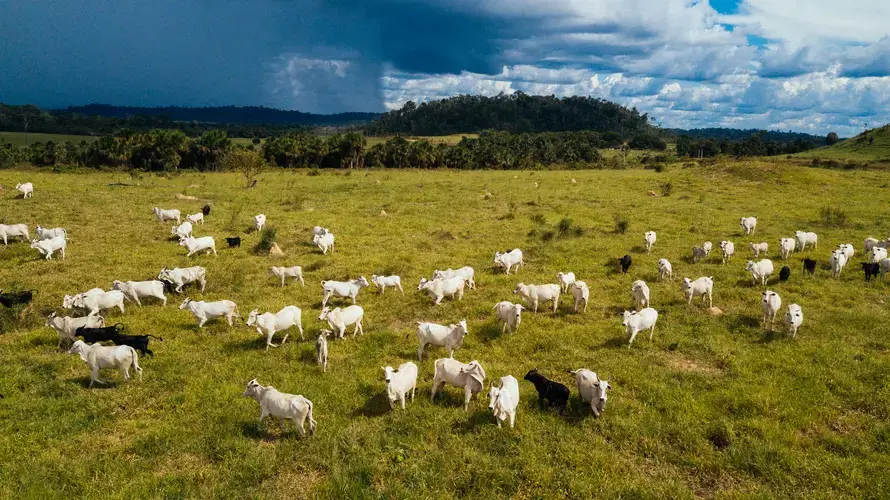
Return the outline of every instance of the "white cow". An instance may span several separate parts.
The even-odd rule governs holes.
[[[326,321],[331,329],[333,329],[339,338],[344,337],[346,327],[354,324],[355,326],[353,333],[354,337],[359,331],[363,336],[364,332],[362,322],[363,321],[364,311],[362,307],[357,305],[352,305],[342,309],[339,307],[332,309],[326,305],[322,310],[318,320]]]
[[[8,245],[8,238],[13,237],[21,237],[24,242],[30,239],[29,231],[27,225],[23,224],[11,224],[13,225],[0,224],[0,235],[3,239],[4,245]]]
[[[564,273],[560,271],[557,275],[557,279],[561,287],[562,293],[566,293],[570,285],[575,282],[575,274],[572,272]]]
[[[672,266],[670,262],[666,259],[663,258],[658,261],[659,280],[663,280],[667,276],[672,282]]]
[[[701,249],[702,248],[705,252],[705,256],[709,256],[712,250],[713,246],[712,242],[710,241],[705,241],[702,245]]]
[[[285,307],[277,313],[266,312],[260,316],[257,308],[250,312],[247,322],[247,326],[255,326],[259,335],[266,335],[266,351],[270,347],[279,347],[271,342],[275,333],[285,331],[295,326],[299,329],[302,341],[303,337],[303,331],[301,321],[301,310],[295,306],[291,305]],[[279,345],[283,345],[290,334],[285,332],[285,336]]]
[[[854,256],[854,248],[852,244],[841,244],[838,246],[838,250],[842,251],[846,257],[848,261]]]
[[[496,310],[497,322],[502,325],[502,333],[506,330],[511,334],[518,330],[518,328],[521,322],[521,311],[526,309],[520,304],[515,304],[509,301],[503,301],[496,304],[492,309]]]
[[[886,240],[879,240],[872,237],[869,237],[864,240],[864,253],[869,253],[874,247],[887,248],[890,243],[890,239]]]
[[[192,223],[187,220],[181,224],[177,226],[176,225],[172,226],[171,234],[176,236],[181,239],[186,238],[192,235],[193,228]]]
[[[870,252],[871,258],[871,263],[880,263],[884,259],[888,258],[888,250],[885,248],[877,247],[873,247]]]
[[[89,315],[98,315],[101,311],[105,311],[117,307],[123,315],[124,311],[124,293],[118,290],[113,290],[105,292],[90,294],[82,294],[73,299],[73,307],[89,310]]]
[[[494,258],[494,263],[496,267],[505,268],[508,275],[510,274],[510,270],[513,266],[517,266],[517,273],[520,266],[524,266],[523,255],[520,249],[517,248],[511,251],[503,253],[496,251]]]
[[[788,311],[785,315],[785,324],[789,333],[791,333],[793,338],[796,337],[796,334],[803,321],[803,316],[801,307],[797,304],[790,304],[788,307]]]
[[[832,276],[838,279],[840,278],[841,273],[847,262],[847,258],[845,254],[842,250],[835,250],[830,257],[830,261]]]
[[[323,372],[326,372],[328,357],[328,348],[327,337],[331,336],[334,333],[330,330],[323,329],[320,332],[316,340],[316,349],[317,363],[323,366]]]
[[[637,309],[649,307],[650,299],[650,290],[647,284],[642,280],[637,280],[632,283],[631,294]]]
[[[762,292],[762,297],[761,304],[762,302],[763,320],[764,328],[769,328],[770,331],[774,325],[776,315],[781,307],[782,302],[780,296],[775,292],[769,290]]]
[[[66,309],[74,308],[74,301],[81,296],[90,295],[101,294],[105,293],[105,290],[101,288],[94,288],[84,292],[73,295],[64,295],[63,300],[62,307]]]
[[[184,238],[180,239],[179,245],[187,248],[188,252],[186,256],[189,257],[198,252],[205,251],[209,255],[212,251],[215,256],[217,256],[217,252],[215,248],[215,241],[213,237],[208,236],[197,238],[189,236]]]
[[[518,283],[513,292],[521,296],[526,303],[532,307],[535,314],[540,303],[545,302],[552,301],[554,314],[557,310],[561,289],[560,285],[555,284],[533,285],[535,284],[526,285],[523,283]]]
[[[744,235],[754,234],[757,222],[757,217],[745,217],[740,219],[740,223],[743,229]]]
[[[885,276],[887,272],[890,272],[890,258],[885,258],[881,260],[880,264],[880,268],[881,280],[883,281],[885,280]]]
[[[465,318],[456,324],[451,324],[447,326],[426,322],[417,322],[417,327],[416,334],[419,342],[418,353],[418,360],[422,362],[422,355],[425,347],[428,345],[445,348],[448,352],[449,357],[453,357],[454,350],[461,347],[465,336],[469,334]]]
[[[747,262],[745,270],[751,272],[752,276],[752,284],[756,285],[758,280],[760,281],[762,285],[766,285],[770,276],[774,272],[774,267],[772,261],[768,259],[763,259],[756,263],[750,260]]]
[[[301,266],[283,267],[276,267],[274,266],[270,268],[270,273],[279,278],[281,282],[281,287],[284,287],[286,278],[294,278],[295,283],[298,279],[302,286],[306,286],[303,278]]]
[[[703,259],[703,258],[707,257],[708,253],[701,247],[697,246],[693,246],[692,249],[693,262],[696,263]]]
[[[257,425],[261,425],[264,419],[270,415],[278,419],[283,433],[286,429],[284,420],[292,420],[297,428],[301,437],[305,437],[305,423],[308,418],[310,434],[315,435],[317,424],[313,417],[313,403],[302,395],[294,395],[280,392],[272,386],[262,386],[254,379],[248,383],[242,396],[251,398],[258,402],[261,409],[261,414]]]
[[[379,289],[381,294],[385,294],[385,288],[390,287],[397,288],[400,292],[404,293],[399,276],[384,276],[372,275],[371,282]]]
[[[42,240],[52,239],[56,237],[61,237],[67,240],[67,233],[65,229],[60,227],[58,228],[44,228],[39,225],[36,228],[37,239]]]
[[[16,189],[22,192],[24,200],[25,199],[33,197],[33,184],[30,182],[20,184],[16,184]]]
[[[766,242],[757,243],[749,242],[749,246],[755,258],[759,257],[762,252],[765,256],[768,252],[768,243]]]
[[[265,214],[259,214],[255,216],[254,215],[255,227],[256,231],[262,231],[262,230],[265,226],[266,222],[266,218]]]
[[[807,246],[813,246],[813,248],[817,248],[817,244],[818,240],[817,234],[813,232],[796,231],[795,236],[797,243],[797,248],[801,251],[805,251]]]
[[[313,236],[313,243],[326,255],[327,251],[330,249],[332,253],[334,252],[335,238],[333,233],[327,232],[323,234],[317,234]]]
[[[59,337],[59,342],[56,348],[61,349],[64,341],[74,342],[76,330],[81,327],[92,328],[100,328],[105,326],[104,318],[101,316],[88,316],[76,318],[72,317],[58,317],[54,311],[46,318],[45,326],[53,328],[57,333]]]
[[[720,246],[722,251],[722,263],[726,264],[727,261],[731,259],[731,258],[734,253],[734,243],[730,241],[724,241],[726,240],[720,242]]]
[[[650,330],[650,341],[652,340],[656,323],[658,318],[658,312],[654,309],[648,307],[637,312],[630,312],[625,310],[623,314],[623,321],[622,325],[625,326],[627,335],[630,337],[628,347],[630,348],[637,334],[641,331]]]
[[[430,297],[434,299],[434,305],[438,305],[446,297],[456,296],[458,300],[462,300],[466,283],[465,278],[458,276],[452,278],[428,280],[422,278],[418,287],[418,291],[426,291]]]
[[[647,254],[651,253],[652,248],[656,242],[657,236],[655,231],[649,231],[644,234],[644,238],[647,250]]]
[[[713,307],[712,301],[713,283],[713,277],[701,277],[693,281],[685,277],[681,286],[688,304],[690,304],[694,297],[701,295],[703,303],[706,295],[709,302],[709,307]]]
[[[575,281],[570,288],[570,292],[574,299],[574,312],[578,313],[579,306],[583,303],[583,312],[586,312],[587,305],[589,300],[589,289],[585,282],[581,281]]]
[[[175,286],[175,293],[182,293],[184,286],[194,283],[199,283],[202,294],[205,290],[206,284],[206,268],[199,266],[195,266],[187,268],[179,268],[169,269],[165,266],[159,273],[158,280],[165,281]]]
[[[356,304],[356,298],[358,294],[363,287],[368,287],[369,283],[363,275],[358,278],[347,282],[327,280],[321,282],[323,289],[322,307],[326,306],[331,297],[337,297],[350,298],[353,304]]]
[[[197,212],[199,213],[191,214],[186,216],[187,221],[192,223],[193,224],[197,224],[199,221],[203,226],[204,222],[204,214],[201,212]]]
[[[469,403],[473,396],[479,393],[484,389],[485,371],[479,362],[475,360],[465,364],[451,358],[442,358],[435,361],[434,366],[434,376],[431,394],[431,402],[434,402],[436,394],[447,384],[463,388],[465,393],[465,411],[468,410]]]
[[[489,396],[490,401],[489,408],[493,413],[499,428],[502,426],[502,422],[509,418],[510,429],[514,428],[516,412],[519,402],[519,390],[518,381],[512,376],[508,375],[500,378],[500,383],[497,387],[493,385],[490,387]]]
[[[454,270],[450,268],[443,271],[439,270],[435,270],[433,274],[433,279],[447,279],[455,277],[463,277],[470,289],[475,289],[476,285],[474,278],[475,272],[473,268],[469,266],[464,266],[464,267]]]
[[[320,226],[315,226],[313,229],[313,235],[323,235],[331,231],[329,231],[329,230]]]
[[[225,317],[230,327],[232,326],[234,317],[241,317],[237,310],[237,306],[234,302],[227,300],[222,300],[213,302],[199,301],[194,301],[186,297],[179,307],[180,310],[187,309],[198,321],[199,328],[203,328],[206,322],[221,317]]]
[[[608,396],[607,391],[613,389],[607,381],[599,379],[597,374],[587,369],[583,368],[568,372],[575,375],[577,388],[580,397],[584,402],[589,404],[592,411],[595,417],[599,418],[601,414],[606,408]]]
[[[780,251],[782,260],[787,260],[789,256],[793,253],[796,247],[796,240],[793,238],[780,238]]]
[[[181,221],[181,214],[180,210],[176,209],[161,209],[157,207],[153,207],[153,212],[156,218],[160,222],[165,222],[169,220],[175,220],[178,225]]]
[[[141,299],[150,297],[154,297],[163,301],[163,306],[166,306],[167,299],[164,293],[164,283],[158,280],[142,281],[131,281],[123,282],[115,280],[112,285],[112,289],[121,291],[126,299],[134,301],[141,307]]]
[[[396,371],[390,366],[381,367],[385,372],[386,392],[391,409],[395,408],[395,402],[400,401],[402,410],[405,406],[406,395],[410,392],[410,398],[413,403],[416,390],[418,369],[417,365],[410,361],[400,365]]]
[[[142,379],[142,370],[138,364],[138,357],[135,349],[127,345],[111,346],[104,346],[98,343],[88,344],[81,340],[76,340],[67,353],[71,354],[78,354],[82,360],[88,364],[91,372],[90,389],[97,382],[104,385],[108,384],[99,379],[99,371],[104,368],[118,368],[126,381],[129,377],[129,369],[131,365],[137,373],[141,383]]]
[[[62,258],[66,259],[66,252],[67,242],[64,237],[59,236],[51,239],[43,240],[38,240],[36,239],[32,240],[30,247],[33,249],[37,249],[41,255],[45,257],[46,260],[52,260],[52,254],[57,251],[61,253]]]

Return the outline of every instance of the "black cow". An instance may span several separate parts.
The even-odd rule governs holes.
[[[632,266],[632,259],[630,255],[626,254],[622,258],[618,259],[618,262],[621,267],[623,273],[626,274],[628,269]]]
[[[861,263],[861,266],[864,272],[866,281],[869,281],[873,277],[877,278],[880,273],[880,264],[876,263]]]
[[[789,267],[786,265],[781,269],[779,274],[779,278],[781,282],[785,282],[789,279],[791,271]]]
[[[18,305],[31,303],[33,297],[33,290],[18,292],[8,292],[4,293],[0,289],[0,304],[1,304],[8,308]]]
[[[805,258],[803,262],[803,267],[805,272],[811,274],[809,275],[814,275],[816,271],[817,261],[809,258]]]
[[[227,237],[225,238],[229,248],[240,247],[241,243],[241,239],[239,235],[235,237]]]
[[[566,407],[570,393],[569,389],[564,385],[547,379],[538,373],[537,368],[531,370],[525,375],[524,379],[533,383],[539,395],[539,402],[541,409],[545,409],[545,400],[549,402],[549,406],[554,406],[559,407],[561,413],[563,413]]]
[[[120,322],[112,326],[97,328],[80,327],[76,329],[75,334],[76,337],[83,337],[84,342],[91,344],[97,342],[110,341],[114,335],[117,335],[120,330],[122,330],[123,326]]]
[[[148,355],[153,356],[153,352],[148,348],[149,336],[157,339],[163,342],[163,338],[152,335],[136,335],[114,334],[110,340],[116,345],[126,345],[132,347],[138,351],[142,352],[143,356]]]
[[[206,205],[202,208],[202,212],[204,216],[205,216],[209,215],[211,211],[211,207],[209,205],[205,204]]]

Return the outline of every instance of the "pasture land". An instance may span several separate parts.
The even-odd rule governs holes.
[[[268,171],[255,189],[243,190],[241,178],[231,174],[125,177],[121,174],[53,174],[35,171],[0,171],[0,185],[33,181],[34,199],[14,199],[10,189],[1,194],[4,221],[67,227],[70,239],[68,260],[39,261],[36,252],[18,241],[0,249],[0,288],[38,289],[33,311],[13,327],[7,310],[0,344],[0,488],[1,498],[321,497],[632,498],[885,498],[890,496],[890,316],[887,284],[864,286],[859,265],[863,238],[890,236],[886,197],[888,174],[877,170],[844,172],[765,163],[745,162],[666,171],[480,172],[379,171],[343,172]],[[302,308],[306,338],[266,352],[256,330],[215,321],[202,331],[173,294],[166,309],[155,302],[108,315],[108,322],[165,338],[151,343],[156,356],[140,359],[145,381],[123,381],[117,372],[102,372],[111,385],[87,390],[88,368],[79,358],[56,351],[57,336],[40,317],[58,308],[64,295],[121,280],[152,279],[162,267],[196,265],[208,268],[207,293],[187,292],[192,298],[235,300],[244,319],[253,307],[275,311],[290,303]],[[491,381],[509,373],[520,379],[521,399],[515,430],[497,428],[482,397],[463,412],[462,392],[450,387],[433,405],[428,401],[433,361],[446,353],[434,347],[421,362],[417,398],[406,410],[389,411],[381,367],[416,359],[415,321],[455,322],[466,317],[470,333],[455,358],[481,361]],[[819,249],[791,257],[791,282],[770,284],[786,304],[800,303],[806,320],[796,339],[761,329],[760,288],[744,271],[748,241],[767,241],[778,273],[778,239],[800,229],[819,233]],[[313,359],[322,281],[375,274],[401,274],[406,294],[362,290],[358,302],[366,309],[365,336],[331,341],[329,371],[323,375]],[[564,297],[556,314],[526,312],[517,334],[501,334],[491,308],[498,300],[519,300],[511,293],[516,284],[554,282],[557,271],[573,271],[592,288],[588,312],[575,315]],[[318,435],[301,440],[290,425],[284,436],[272,420],[258,429],[259,405],[240,394],[253,377],[313,401]],[[207,201],[214,208],[196,234],[217,236],[219,256],[187,257],[170,237],[170,225],[153,221],[152,206],[195,212]],[[641,333],[630,350],[618,314],[630,305],[630,283],[645,278],[660,316],[652,343]],[[414,288],[438,267],[474,266],[479,289],[436,307]],[[597,421],[580,405],[569,369],[589,367],[614,386],[604,415]],[[571,405],[565,415],[537,409],[535,389],[521,378],[532,367],[572,388]],[[814,280],[800,276],[802,257],[811,256],[826,264],[830,249],[850,241],[858,252],[839,281],[822,267]],[[259,235],[245,233],[254,214],[265,212],[287,257],[274,261],[250,252]],[[682,301],[681,279],[714,276],[716,304],[726,315],[709,317],[701,305]],[[736,258],[723,267],[717,254],[697,265],[688,260],[693,244],[725,239],[736,241]],[[510,277],[491,268],[493,252],[516,247],[525,251],[526,266]],[[280,287],[267,270],[272,265],[304,265],[307,286]],[[325,225],[337,235],[336,253],[324,257],[309,244],[312,226]],[[830,204],[847,212],[849,227],[823,226],[819,211]],[[674,264],[675,281],[658,283],[655,261],[664,256]],[[760,217],[754,238],[740,236],[739,217]],[[627,276],[616,271],[614,259],[629,252],[635,261]],[[659,232],[652,255],[642,250],[644,231]],[[239,234],[246,239],[240,249],[225,249],[223,237]],[[626,235],[614,232],[616,214],[630,221]],[[671,196],[645,196],[649,189],[660,193],[671,182]],[[199,196],[197,203],[177,200],[177,192]],[[121,181],[139,186],[108,186]]]
[[[0,132],[0,145],[11,144],[18,147],[25,146],[39,142],[44,143],[51,141],[58,143],[70,142],[74,144],[78,144],[82,141],[93,142],[100,136],[60,134],[36,133],[10,132]]]

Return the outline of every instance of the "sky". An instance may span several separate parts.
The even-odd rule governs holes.
[[[725,127],[791,130],[822,135],[832,130],[846,137],[890,120],[890,0],[611,0],[151,0],[0,0],[0,102],[55,108],[92,103],[140,106],[180,105],[185,106],[256,105],[318,113],[390,110],[410,101],[421,102],[462,94],[524,93],[556,96],[585,95],[606,99],[647,112],[657,125],[675,128]]]

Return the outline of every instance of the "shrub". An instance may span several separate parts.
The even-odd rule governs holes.
[[[666,182],[662,184],[661,185],[662,196],[670,196],[672,192],[673,186],[672,182]]]
[[[265,227],[261,232],[259,241],[254,249],[256,253],[263,254],[268,253],[276,239],[277,229],[273,227]]]
[[[820,213],[823,225],[835,227],[846,227],[852,222],[844,211],[837,207],[826,206],[822,208]]]
[[[629,223],[628,219],[620,215],[616,215],[614,218],[614,222],[615,226],[614,230],[616,234],[625,234],[629,227]]]
[[[310,168],[308,172],[307,173],[308,176],[320,176],[321,172],[319,168],[315,167],[316,168]]]
[[[245,186],[250,187],[255,181],[257,177],[266,167],[266,163],[262,156],[256,151],[245,149],[233,149],[224,155],[220,160],[220,166],[227,171],[240,172],[243,176],[245,180]]]

